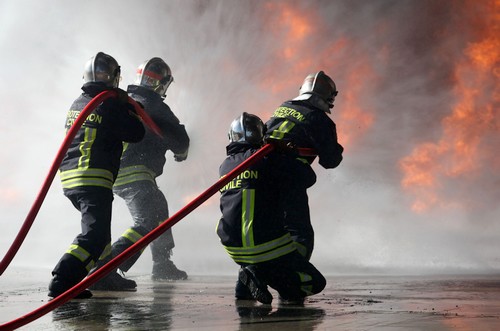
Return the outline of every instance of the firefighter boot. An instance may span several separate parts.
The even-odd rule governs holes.
[[[188,276],[186,272],[178,269],[175,265],[170,258],[170,253],[168,253],[166,258],[161,262],[155,261],[153,262],[152,277],[153,280],[184,280],[188,278]]]
[[[236,281],[235,290],[235,298],[238,300],[255,300],[248,287],[244,284],[239,279]],[[242,266],[241,270],[243,268]]]
[[[53,277],[49,284],[48,291],[49,289],[48,296],[54,298],[65,292],[80,282],[88,273],[84,264],[82,264],[80,260],[71,255],[72,254],[64,253],[52,272]],[[83,290],[73,298],[84,299],[92,297],[92,293],[88,290]]]
[[[259,279],[257,275],[259,270],[254,266],[247,266],[240,269],[239,276],[239,280],[247,287],[254,299],[264,304],[271,304],[273,298],[271,293],[269,291],[266,284]]]
[[[245,285],[238,279],[236,283],[235,290],[235,298],[238,300],[255,300],[248,287]]]
[[[65,292],[77,284],[70,284],[61,277],[59,275],[55,274],[49,284],[49,289],[48,296],[52,298],[54,298]],[[92,297],[92,292],[86,289],[85,289],[74,297],[76,299],[86,299]]]
[[[118,274],[119,273],[115,270],[89,287],[91,290],[102,291],[136,291],[137,285],[135,281],[125,278]]]

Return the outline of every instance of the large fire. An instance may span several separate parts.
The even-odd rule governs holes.
[[[467,45],[456,64],[455,71],[456,82],[454,92],[456,96],[456,104],[449,115],[441,119],[442,135],[438,142],[427,142],[415,147],[410,155],[401,160],[400,165],[403,172],[402,186],[414,194],[415,198],[412,208],[415,212],[424,212],[436,206],[457,206],[457,202],[445,194],[447,184],[459,181],[473,185],[474,179],[485,173],[498,174],[500,170],[500,155],[498,151],[499,146],[492,145],[490,141],[497,141],[500,133],[500,118],[499,114],[500,88],[500,17],[498,13],[500,1],[492,3],[491,12],[483,12],[492,16],[484,18],[484,25],[480,29],[480,39]],[[461,201],[460,208],[467,208],[466,201]]]
[[[457,186],[463,192],[476,183],[477,178],[487,172],[496,173],[500,168],[500,157],[492,141],[498,140],[500,124],[498,115],[500,33],[498,9],[500,1],[494,0],[481,4],[485,7],[475,11],[469,10],[478,6],[474,1],[451,6],[449,10],[456,10],[472,17],[460,27],[469,35],[462,37],[472,40],[450,58],[441,57],[439,61],[451,61],[455,63],[453,86],[454,100],[449,102],[450,110],[445,116],[441,108],[436,114],[436,120],[440,122],[442,135],[436,141],[428,140],[416,145],[411,153],[400,160],[399,165],[403,175],[401,186],[415,198],[411,210],[421,213],[435,207],[468,208],[467,192],[459,196],[453,191]],[[387,49],[402,46],[390,44],[378,48],[375,55],[373,49],[365,48],[364,40],[356,39],[349,35],[333,34],[326,28],[324,18],[316,10],[305,10],[284,2],[267,2],[266,9],[270,14],[267,23],[279,46],[274,56],[275,60],[266,70],[269,74],[264,85],[276,95],[292,87],[297,88],[301,78],[311,70],[324,70],[340,83],[337,105],[342,111],[333,115],[338,125],[339,141],[349,149],[375,125],[377,109],[369,109],[370,102],[361,102],[375,97],[367,95],[381,78],[375,69],[385,61],[391,61]],[[374,26],[380,29],[373,34],[383,34],[389,32],[384,18],[380,17]],[[446,32],[458,36],[448,25],[440,34],[443,39],[447,37]],[[275,73],[278,69],[280,73],[278,80]],[[273,110],[271,106],[266,115]],[[288,70],[282,70],[285,64]],[[348,64],[348,71],[343,67]]]
[[[275,60],[265,70],[269,72],[267,80],[261,84],[276,95],[285,90],[293,90],[297,92],[299,87],[306,75],[314,71],[323,70],[337,82],[342,81],[342,85],[337,87],[339,91],[338,103],[342,104],[342,112],[337,114],[334,107],[334,119],[343,125],[338,125],[339,142],[344,146],[349,145],[370,127],[373,121],[373,115],[359,105],[361,94],[365,89],[364,82],[368,82],[370,77],[374,76],[368,53],[351,64],[348,73],[342,68],[343,64],[350,55],[350,49],[355,46],[352,41],[343,36],[333,37],[324,27],[324,23],[318,12],[313,10],[306,11],[290,3],[284,2],[268,2],[265,7],[272,20],[268,24],[269,31],[275,34],[276,41],[280,46],[274,56]],[[278,77],[276,68],[286,64],[286,70],[281,70]],[[274,109],[270,107],[265,113],[264,117],[270,115]],[[290,99],[297,95],[288,95]]]

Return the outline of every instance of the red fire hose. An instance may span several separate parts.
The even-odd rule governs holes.
[[[39,210],[44,200],[57,171],[68,148],[74,137],[90,113],[105,100],[111,97],[116,97],[118,92],[110,90],[102,92],[92,99],[80,113],[74,123],[68,131],[66,136],[54,160],[47,176],[19,232],[11,246],[0,263],[0,275],[2,275],[16,254],[30,229]],[[146,125],[150,127],[155,133],[161,136],[161,132],[158,127],[137,102],[130,98],[129,101],[135,107],[136,111]]]
[[[221,178],[214,184],[171,217],[166,220],[157,227],[109,262],[76,285],[39,308],[19,318],[4,324],[0,325],[0,330],[13,330],[31,322],[46,314],[69,300],[105,276],[112,270],[116,269],[120,264],[146,246],[151,242],[186,216],[237,176],[243,171],[257,162],[267,155],[274,149],[273,145],[267,144],[225,176]]]

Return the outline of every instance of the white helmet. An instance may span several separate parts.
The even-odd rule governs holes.
[[[322,71],[318,71],[320,72],[309,74],[305,79],[299,90],[299,96],[293,100],[308,100],[314,104],[317,107],[329,113],[331,108],[333,108],[333,104],[335,97],[338,93],[336,86],[333,80],[327,75]]]
[[[118,87],[120,80],[120,67],[117,62],[113,57],[102,52],[99,52],[94,56],[87,61],[85,65],[84,70],[83,78],[85,83],[90,82],[101,82],[105,83],[109,87],[114,88]]]
[[[165,98],[167,89],[173,80],[173,77],[169,66],[160,58],[156,57],[146,61],[138,67],[136,79],[135,84],[141,86],[145,87],[154,91],[159,94],[163,98]]]
[[[237,118],[231,123],[228,135],[230,142],[246,142],[250,144],[259,146],[263,144],[264,130],[264,125],[262,121],[258,116],[250,114],[245,112]]]

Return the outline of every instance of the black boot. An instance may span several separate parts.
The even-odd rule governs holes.
[[[255,266],[251,265],[240,269],[239,275],[239,279],[249,290],[254,299],[262,303],[267,304],[271,304],[273,298],[271,293],[269,291],[267,286],[258,276],[258,271]]]
[[[135,281],[125,278],[118,274],[116,270],[115,270],[89,287],[91,290],[102,291],[136,291],[137,285]]]
[[[255,300],[248,287],[245,285],[238,279],[236,283],[235,290],[235,298],[239,300]]]
[[[56,274],[54,276],[49,284],[49,289],[48,296],[54,298],[60,295],[76,285],[77,284],[70,284],[67,282],[62,278]],[[87,289],[85,289],[74,297],[74,298],[79,299],[86,299],[92,297],[92,292]]]
[[[182,280],[187,279],[187,274],[185,271],[177,269],[174,263],[171,259],[172,254],[172,250],[166,250],[160,255],[161,250],[156,247],[153,251],[153,270],[151,275],[151,279],[156,280]]]
[[[161,262],[155,261],[153,262],[152,277],[153,280],[184,280],[188,278],[188,276],[186,272],[178,269],[175,265],[170,258],[171,253],[168,252]]]
[[[69,253],[64,253],[52,272],[53,277],[49,284],[48,291],[49,289],[48,296],[54,298],[65,292],[80,282],[88,273],[85,267],[86,265]],[[92,297],[92,293],[88,290],[85,289],[73,298],[84,299]]]

